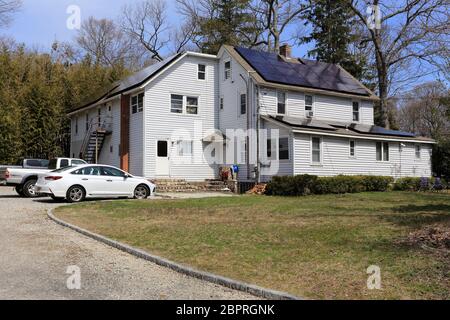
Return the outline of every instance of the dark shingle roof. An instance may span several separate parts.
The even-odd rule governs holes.
[[[349,74],[337,65],[321,62],[304,59],[294,59],[288,60],[275,53],[264,52],[238,47],[235,49],[248,64],[259,73],[264,80],[272,83],[289,85],[347,93],[364,96],[369,96],[372,94],[365,87]]]

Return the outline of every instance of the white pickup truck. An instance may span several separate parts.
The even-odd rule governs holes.
[[[75,166],[87,164],[84,160],[67,158],[57,158],[50,160],[48,168],[44,169],[30,168],[13,166],[0,168],[0,186],[2,183],[8,186],[14,186],[17,193],[22,197],[31,198],[39,196],[35,191],[35,185],[38,179],[38,175],[41,174],[50,172],[54,170],[70,166]]]

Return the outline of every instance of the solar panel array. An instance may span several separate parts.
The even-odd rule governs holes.
[[[364,125],[355,124],[351,125],[351,127],[354,131],[365,134],[383,135],[388,136],[410,137],[417,137],[414,133],[392,130],[377,126],[372,126]]]
[[[336,65],[314,61],[301,59],[298,63],[285,61],[277,54],[258,51],[239,47],[235,50],[268,82],[329,90],[349,93],[361,95],[369,95],[367,91],[354,79]]]

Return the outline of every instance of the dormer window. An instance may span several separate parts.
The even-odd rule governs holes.
[[[359,102],[355,102],[357,101],[353,102],[353,122],[359,122],[360,120],[360,106]]]

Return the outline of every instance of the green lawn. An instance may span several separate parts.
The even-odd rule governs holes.
[[[218,274],[308,298],[337,299],[450,299],[450,256],[447,250],[425,250],[421,246],[409,244],[406,240],[410,232],[436,225],[448,229],[450,225],[450,194],[393,193],[365,193],[338,196],[334,195],[293,198],[253,196],[183,200],[127,201],[123,200],[98,203],[93,202],[80,205],[59,208],[56,213],[58,217],[92,231],[181,263]],[[371,291],[367,289],[367,268],[371,265],[377,265],[381,268],[382,290]]]

